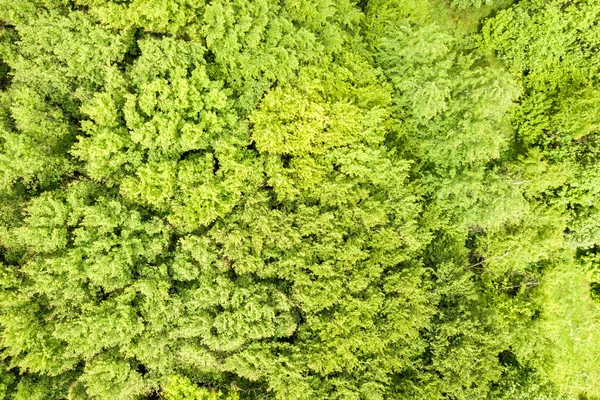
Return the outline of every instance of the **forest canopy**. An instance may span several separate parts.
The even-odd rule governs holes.
[[[292,399],[600,400],[600,28],[600,0],[0,0],[0,399],[15,400],[196,400]]]

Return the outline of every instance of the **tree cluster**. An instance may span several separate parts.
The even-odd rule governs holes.
[[[0,397],[9,400],[167,399],[172,400],[307,399],[472,399],[539,400],[600,398],[600,120],[600,0],[585,0],[389,0],[0,0]]]

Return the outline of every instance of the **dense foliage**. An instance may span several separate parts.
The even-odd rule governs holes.
[[[362,399],[600,399],[600,164],[600,13],[599,0],[451,0],[448,4],[437,0],[0,0],[0,398],[11,399]]]

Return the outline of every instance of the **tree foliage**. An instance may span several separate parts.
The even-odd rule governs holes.
[[[597,354],[582,344],[598,342],[597,245],[600,237],[597,133],[599,64],[595,53],[600,5],[595,0],[490,2],[482,9],[494,11],[475,35],[453,20],[481,13],[482,1],[450,1],[450,10],[435,0],[212,1],[0,0],[0,259],[0,397],[8,399],[350,399],[552,399],[596,396]]]

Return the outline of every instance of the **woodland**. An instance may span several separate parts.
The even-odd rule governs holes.
[[[591,400],[600,398],[600,0],[0,0],[0,400],[231,400],[258,399]]]

